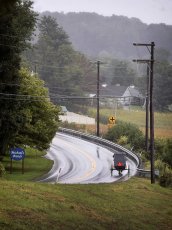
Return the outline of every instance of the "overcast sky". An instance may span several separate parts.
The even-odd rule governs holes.
[[[102,15],[106,16],[110,16],[114,14],[117,15],[121,15],[129,17],[129,18],[134,17],[139,18],[143,22],[148,24],[153,23],[165,23],[172,26],[172,0],[34,0],[34,9],[39,12],[47,11],[56,12],[54,11],[67,13],[68,12],[95,12]]]

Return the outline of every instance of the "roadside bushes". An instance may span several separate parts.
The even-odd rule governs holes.
[[[0,177],[2,177],[5,173],[5,169],[2,163],[0,161]]]
[[[167,139],[157,138],[159,139],[155,139],[155,159],[156,159],[155,163],[155,167],[160,170],[159,184],[164,187],[172,187],[172,139]]]
[[[163,162],[171,167],[172,167],[172,139],[167,139],[157,138],[159,139],[155,139],[155,155],[156,159],[159,159],[163,161],[161,162]]]
[[[160,176],[159,180],[159,184],[163,187],[172,187],[172,171],[167,171],[169,172],[165,172],[162,176]]]
[[[138,150],[144,148],[144,138],[143,133],[139,129],[137,125],[130,123],[119,121],[118,122],[114,127],[113,127],[109,129],[105,136],[105,138],[109,140],[117,143],[125,146],[129,148],[134,148],[134,150]]]

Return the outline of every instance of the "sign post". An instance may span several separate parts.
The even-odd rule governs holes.
[[[111,124],[115,124],[116,119],[115,118],[114,116],[110,116],[109,119],[109,123]]]
[[[112,128],[116,121],[116,118],[114,116],[110,116],[108,120],[108,127],[111,128]]]
[[[12,175],[12,161],[14,160],[18,161],[22,160],[22,174],[24,174],[24,163],[25,153],[24,149],[20,148],[12,148],[10,151],[11,164],[10,165],[10,172]]]
[[[10,161],[10,174],[12,174],[12,158]]]

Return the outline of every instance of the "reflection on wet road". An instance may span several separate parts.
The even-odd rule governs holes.
[[[114,153],[103,147],[65,134],[57,133],[55,137],[52,142],[51,146],[46,157],[54,161],[54,165],[48,174],[47,174],[42,178],[41,182],[60,183],[109,183],[117,181],[122,179],[124,180],[128,179],[128,171],[123,171],[122,175],[119,176],[117,171],[113,171],[113,176],[111,176],[110,168],[113,163],[113,155]],[[127,159],[127,163],[130,168],[130,176],[134,175],[136,171],[136,165],[129,159]]]

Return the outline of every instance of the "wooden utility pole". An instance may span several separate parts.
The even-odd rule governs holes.
[[[154,82],[153,76],[154,70],[153,72],[154,62],[154,51],[155,43],[153,42],[149,43],[151,44],[147,44],[133,43],[134,46],[143,46],[147,47],[149,51],[151,56],[149,60],[132,60],[136,62],[147,63],[147,66],[149,62],[150,64],[150,79],[149,81],[150,85],[147,85],[147,87],[149,93],[150,107],[147,103],[147,106],[149,106],[150,112],[150,145],[149,150],[150,148],[151,166],[151,182],[152,184],[155,183],[154,160],[154,114],[153,97],[153,80]],[[146,122],[148,122],[148,112],[146,112],[147,120]],[[147,139],[148,137],[148,131],[147,133]],[[151,49],[148,48],[151,47]],[[148,145],[147,148],[148,150]]]
[[[104,64],[103,62],[99,61],[96,62],[97,66],[97,127],[96,131],[98,138],[100,134],[100,125],[99,127],[100,119],[100,108],[99,104],[100,105],[99,101],[100,97],[100,64]]]
[[[148,133],[149,129],[149,99],[150,83],[150,66],[149,64],[151,63],[147,63],[147,82],[146,97],[146,120],[145,135],[145,146],[147,153],[149,150],[149,131]]]
[[[150,146],[151,162],[151,183],[155,183],[155,179],[154,166],[154,114],[153,97],[153,85],[154,81],[153,76],[154,70],[153,72],[154,60],[154,46],[155,46],[154,42],[151,42],[151,55],[150,72]]]
[[[97,136],[99,137],[99,116],[100,118],[99,113],[99,99],[100,85],[100,61],[97,61],[97,130],[96,128],[97,132]]]

